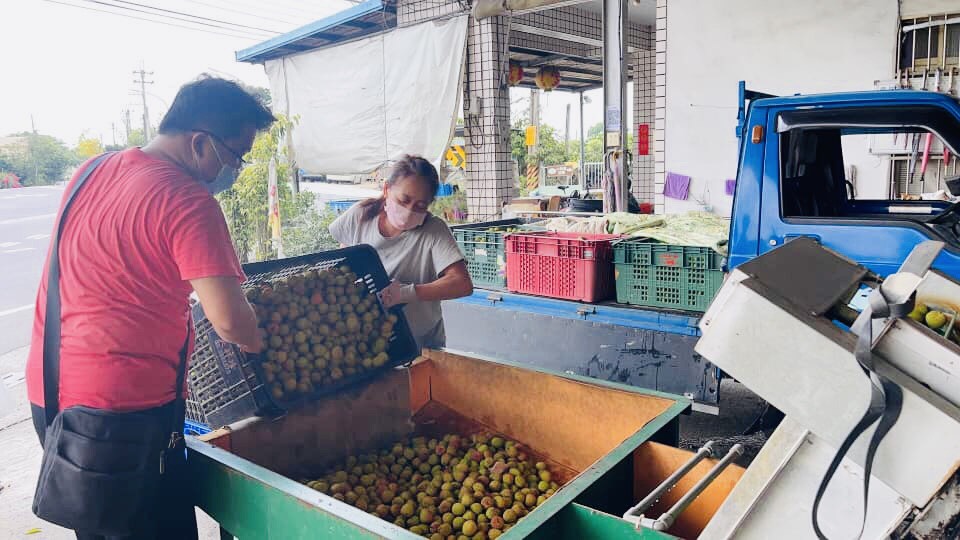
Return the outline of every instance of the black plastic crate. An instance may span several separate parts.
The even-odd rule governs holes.
[[[387,370],[411,361],[420,353],[400,305],[387,310],[398,317],[387,350],[389,361],[379,368],[342,380],[338,384],[324,387],[309,395],[292,400],[278,400],[273,398],[263,382],[265,378],[261,366],[262,356],[242,353],[239,348],[220,339],[197,304],[193,310],[197,337],[189,378],[192,399],[210,427],[225,425],[253,415],[274,415],[308,401],[336,393],[346,388],[369,380]],[[368,245],[362,245],[290,258],[243,265],[247,278],[243,288],[249,289],[265,283],[313,270],[322,270],[342,264],[347,265],[366,285],[369,293],[375,294],[390,284],[390,280],[376,251]]]

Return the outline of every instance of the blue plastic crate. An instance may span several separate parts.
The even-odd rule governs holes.
[[[210,432],[211,428],[207,425],[192,421],[187,419],[184,424],[184,434],[197,436],[205,434]]]

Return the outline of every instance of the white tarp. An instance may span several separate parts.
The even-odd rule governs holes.
[[[268,61],[265,65],[276,112],[299,117],[299,121],[292,131],[292,144],[297,165],[309,173],[348,174],[368,173],[405,154],[421,155],[438,165],[445,152],[456,123],[468,17],[462,16],[442,21],[428,22],[333,47]]]

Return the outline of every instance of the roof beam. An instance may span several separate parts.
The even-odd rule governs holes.
[[[556,54],[553,52],[533,48],[525,47],[510,46],[509,50],[522,54],[526,54],[541,57]],[[598,58],[591,58],[577,55],[565,54],[566,59],[586,64],[602,66],[602,59]]]
[[[543,56],[539,58],[530,60],[522,61],[519,62],[522,67],[534,67],[553,62],[560,60],[566,59],[568,55],[560,54],[555,54],[553,55]]]

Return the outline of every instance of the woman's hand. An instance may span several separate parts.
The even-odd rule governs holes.
[[[384,290],[379,293],[384,307],[389,308],[395,305],[407,304],[418,300],[415,284],[404,284],[393,280]]]

